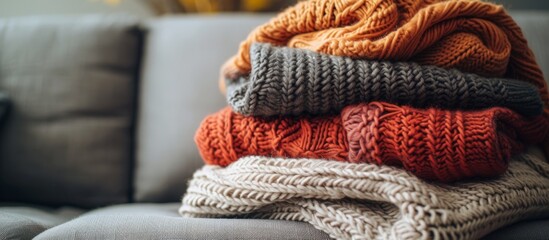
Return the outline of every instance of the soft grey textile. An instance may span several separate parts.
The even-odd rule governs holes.
[[[89,16],[85,17],[31,17],[0,20],[0,89],[7,92],[12,102],[9,118],[5,122],[0,140],[0,200],[29,202],[56,205],[64,204],[87,207],[127,202],[129,195],[130,160],[134,97],[140,45],[136,19],[123,17]]]
[[[33,206],[23,206],[13,205],[11,206],[0,206],[0,240],[17,239],[17,240],[30,239],[50,228],[70,220],[83,212],[82,210],[67,207],[56,209],[52,209]]]
[[[239,15],[220,15],[215,16],[202,16],[168,17],[148,22],[148,31],[144,58],[140,102],[136,159],[135,201],[178,201],[185,189],[187,181],[195,170],[203,164],[195,145],[193,136],[200,123],[205,116],[218,110],[227,104],[219,91],[218,86],[219,69],[223,62],[233,54],[239,43],[253,27],[265,22],[269,16]]]
[[[508,226],[490,234],[482,239],[487,240],[515,240],[519,239],[538,240],[545,240],[549,239],[549,219],[547,220],[543,220],[527,221],[521,222]]]
[[[251,71],[249,75],[238,79],[227,79],[227,99],[234,111],[245,115],[258,116],[299,115],[304,113],[315,114],[323,114],[341,111],[344,107],[354,104],[381,101],[420,108],[466,109],[465,110],[483,109],[491,107],[505,107],[526,116],[540,115],[544,107],[538,90],[534,85],[518,80],[495,78],[487,78],[453,69],[445,69],[434,66],[424,66],[411,62],[396,62],[367,60],[321,54],[313,51],[286,47],[278,47],[262,43],[253,43],[250,50]]]
[[[224,219],[206,219],[184,218],[178,215],[177,210],[179,203],[171,204],[139,204],[114,206],[93,211],[69,222],[46,231],[38,236],[36,240],[51,239],[131,239],[330,239],[327,235],[307,224],[301,222],[266,220]]]
[[[518,11],[516,12],[511,12],[511,15],[520,27],[521,27],[530,47],[533,51],[537,61],[543,72],[546,82],[549,82],[549,49],[547,45],[547,41],[549,38],[549,33],[548,29],[549,23],[549,11]]]

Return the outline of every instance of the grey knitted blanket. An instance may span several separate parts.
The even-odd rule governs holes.
[[[371,164],[356,164],[317,159],[287,159],[252,156],[243,158],[225,168],[217,166],[207,166],[196,172],[183,199],[179,213],[187,217],[242,217],[290,220],[307,222],[337,239],[393,239],[397,240],[440,239],[477,239],[500,227],[525,219],[549,216],[549,166],[540,150],[530,149],[527,153],[515,156],[505,174],[499,178],[488,180],[450,184],[433,184],[423,181],[401,169]]]
[[[538,115],[542,113],[543,104],[535,86],[522,81],[496,78],[486,78],[473,74],[463,73],[457,70],[448,70],[433,66],[422,66],[414,63],[402,62],[397,63],[361,60],[322,54],[306,50],[283,47],[276,47],[266,44],[255,43],[250,50],[252,70],[249,76],[233,80],[227,78],[227,98],[234,111],[245,115],[262,116],[312,114],[321,114],[340,111],[344,106],[361,102],[382,101],[421,108],[436,107],[446,109],[480,109],[498,106],[508,108],[526,116]]]

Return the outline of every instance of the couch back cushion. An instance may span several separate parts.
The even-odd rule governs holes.
[[[134,116],[134,100],[140,48],[140,36],[136,19],[125,17],[87,16],[83,17],[30,17],[0,20],[0,91],[5,91],[10,96],[11,108],[0,135],[0,201],[17,201],[56,205],[72,205],[82,207],[92,207],[129,201],[129,188],[132,127]]]
[[[256,26],[267,21],[270,16],[258,15],[234,15],[194,16],[167,17],[148,22],[143,66],[138,127],[135,185],[135,200],[140,201],[179,201],[185,189],[187,181],[195,170],[203,164],[194,142],[194,134],[202,119],[208,114],[217,111],[226,105],[225,98],[220,94],[218,86],[219,70],[224,61],[234,54],[241,40]]]
[[[544,73],[545,81],[549,83],[549,49],[547,46],[547,39],[549,39],[549,11],[517,11],[510,14],[522,29],[523,33],[527,40],[530,47],[533,51],[538,64]]]

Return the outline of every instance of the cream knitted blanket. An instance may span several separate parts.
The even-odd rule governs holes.
[[[192,217],[242,217],[291,220],[308,222],[336,239],[477,239],[496,229],[517,221],[536,217],[549,216],[549,165],[539,150],[532,148],[527,153],[517,156],[511,161],[508,172],[498,179],[460,183],[449,185],[427,183],[400,169],[369,164],[356,164],[314,159],[284,159],[252,156],[243,158],[226,168],[215,166],[206,166],[195,173],[179,210],[181,215]]]

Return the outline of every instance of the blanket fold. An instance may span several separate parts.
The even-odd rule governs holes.
[[[312,0],[301,2],[287,9],[268,22],[256,28],[239,47],[238,54],[223,65],[221,87],[225,88],[223,79],[234,79],[249,75],[251,70],[250,49],[254,42],[270,43],[276,46],[285,46],[307,49],[326,54],[373,60],[409,61],[424,65],[433,65],[448,69],[453,68],[487,77],[502,77],[524,81],[536,86],[545,105],[545,113],[549,118],[549,95],[543,75],[519,27],[501,6],[481,1],[467,0],[375,0]]]
[[[424,182],[406,171],[391,167],[371,164],[356,164],[316,159],[285,159],[254,156],[245,157],[225,168],[208,165],[196,172],[183,199],[179,214],[189,217],[243,217],[290,220],[307,222],[337,239],[477,239],[496,229],[512,223],[530,218],[549,216],[549,165],[537,148],[531,148],[525,153],[514,157],[507,172],[499,178],[478,182],[461,182],[449,185]]]
[[[516,80],[493,78],[486,78],[473,74],[463,73],[455,69],[449,70],[433,66],[422,66],[415,63],[400,62],[396,63],[364,60],[354,60],[350,58],[333,56],[300,49],[281,47],[255,43],[251,46],[250,55],[252,68],[250,75],[236,80],[227,80],[227,99],[233,110],[245,115],[264,116],[338,113],[344,107],[361,102],[382,101],[421,108],[436,107],[446,109],[459,109],[463,110],[480,109],[498,106],[508,108],[526,116],[540,115],[544,107],[536,87],[528,83]]]
[[[365,162],[388,165],[400,166],[421,178],[449,182],[472,177],[490,177],[502,174],[507,168],[509,158],[523,150],[524,144],[533,144],[541,142],[549,132],[544,116],[527,119],[510,110],[503,108],[494,108],[478,111],[446,111],[432,108],[425,110],[379,102],[372,103],[354,105],[344,108],[340,115],[313,117],[302,116],[298,118],[284,117],[269,118],[247,117],[233,112],[228,108],[207,117],[197,131],[195,139],[201,156],[207,164],[226,166],[245,156],[252,155],[297,158],[319,158],[350,162]]]

